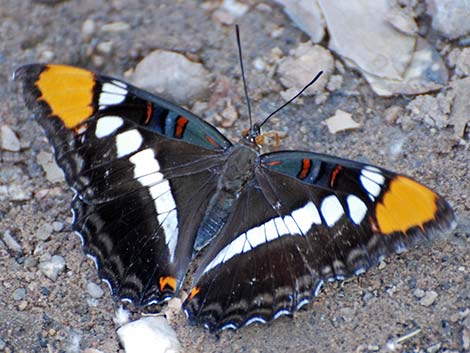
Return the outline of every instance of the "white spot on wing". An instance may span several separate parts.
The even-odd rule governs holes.
[[[366,166],[363,170],[362,168],[361,174],[373,181],[377,184],[382,185],[384,184],[385,179],[383,175],[379,169],[375,167],[371,166]]]
[[[274,222],[276,226],[278,233],[278,234],[282,236],[286,234],[289,234],[289,230],[284,223],[283,219],[280,217],[276,217],[278,218],[274,218]]]
[[[369,197],[373,202],[380,193],[381,191],[381,185],[383,185],[385,178],[379,169],[375,167],[371,166],[365,166],[361,171],[360,181],[365,190],[369,193]]]
[[[102,92],[110,93],[112,94],[124,96],[127,94],[127,90],[125,88],[120,85],[117,85],[114,81],[113,84],[109,83],[104,83],[102,87]]]
[[[354,195],[349,195],[346,199],[348,206],[349,212],[349,216],[354,223],[356,224],[360,224],[364,218],[368,210],[366,205],[361,199]]]
[[[134,177],[140,184],[149,188],[149,191],[154,201],[155,208],[158,215],[157,218],[159,223],[163,229],[165,236],[165,241],[170,253],[171,261],[173,261],[177,244],[178,236],[178,217],[175,203],[168,180],[164,179],[164,175],[160,171],[160,166],[155,156],[154,149],[148,148],[137,153],[128,159],[134,164]]]
[[[318,224],[318,225],[322,223],[320,215],[318,209],[312,201],[309,201],[307,204],[291,213],[292,218],[294,219],[301,231],[304,235],[308,232],[313,224]]]
[[[251,229],[247,231],[247,239],[250,244],[252,248],[254,248],[263,243],[267,241],[266,240],[264,228],[264,224],[261,224],[263,225]]]
[[[285,216],[283,219],[285,225],[289,231],[290,234],[295,235],[301,235],[302,233],[292,216]]]
[[[324,198],[320,207],[322,215],[329,228],[332,227],[342,216],[344,214],[344,210],[338,198],[334,195],[331,195]]]
[[[121,133],[116,136],[116,141],[117,157],[119,158],[130,154],[137,151],[141,147],[143,140],[142,135],[135,129],[129,130]]]
[[[273,220],[271,220],[265,223],[265,231],[266,241],[268,242],[278,238],[279,236],[278,232],[276,228]]]
[[[124,122],[122,118],[118,116],[103,116],[98,119],[97,122],[95,130],[95,136],[99,138],[102,138],[110,135],[114,133],[118,128],[122,126]]]
[[[231,242],[224,247],[211,261],[205,268],[203,273],[207,272],[213,268],[229,260],[233,257],[239,254],[248,252],[261,245],[279,238],[285,235],[306,235],[313,224],[322,224],[318,210],[313,202],[309,201],[302,207],[283,217],[276,217],[239,235]],[[341,215],[344,212],[340,204]]]

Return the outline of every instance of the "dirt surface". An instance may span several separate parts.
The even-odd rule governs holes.
[[[63,182],[52,183],[46,177],[37,159],[39,152],[51,152],[42,130],[32,119],[10,77],[15,67],[29,62],[48,61],[78,65],[121,78],[148,53],[157,48],[177,51],[204,65],[212,74],[213,90],[217,83],[228,82],[233,91],[232,100],[241,117],[230,128],[222,129],[232,138],[248,125],[242,91],[233,27],[222,24],[212,16],[215,1],[173,0],[157,0],[70,1],[51,4],[28,1],[0,0],[0,125],[8,125],[18,136],[22,147],[20,152],[1,151],[0,187],[13,186],[24,195],[18,199],[4,193],[0,195],[0,236],[8,232],[22,247],[18,253],[0,241],[0,351],[11,352],[77,352],[94,348],[102,352],[122,352],[113,320],[115,305],[105,284],[99,281],[92,261],[82,254],[79,238],[70,231],[71,215],[69,209],[72,193]],[[406,126],[384,121],[384,110],[391,106],[405,106],[412,97],[377,98],[357,72],[346,70],[341,88],[330,94],[324,103],[317,105],[313,97],[303,99],[303,105],[291,105],[274,119],[271,127],[289,132],[282,142],[285,149],[305,149],[368,162],[412,176],[443,194],[455,209],[458,226],[448,239],[388,258],[382,265],[346,282],[328,284],[316,300],[291,318],[281,318],[268,325],[255,324],[237,331],[227,331],[214,335],[199,327],[190,326],[181,310],[169,320],[186,352],[361,352],[390,351],[394,340],[417,329],[422,330],[411,338],[395,346],[397,352],[463,352],[463,321],[470,307],[470,184],[468,142],[457,140],[452,128],[432,129],[420,122]],[[259,120],[282,103],[279,79],[254,70],[253,62],[256,58],[268,59],[273,48],[278,47],[284,55],[308,37],[295,28],[279,7],[269,2],[257,7],[255,1],[247,1],[251,8],[238,22],[241,26],[245,61],[255,118]],[[321,122],[338,109],[349,111],[362,126],[356,130],[332,135]],[[39,262],[53,255],[63,256],[66,266],[55,281],[44,276],[37,266]],[[87,291],[88,282],[99,283],[105,294],[96,300]],[[103,31],[103,25],[121,21],[129,25],[129,29],[121,31]],[[97,25],[88,38],[83,38],[82,25],[89,18]],[[438,296],[430,306],[423,305],[421,294],[434,291]],[[97,43],[112,41],[112,51],[99,53]],[[50,236],[37,236],[47,228],[53,227]],[[214,114],[207,114],[208,121],[214,122]]]

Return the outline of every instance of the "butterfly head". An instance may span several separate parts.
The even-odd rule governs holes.
[[[253,147],[257,150],[259,150],[263,147],[264,143],[264,137],[261,133],[261,126],[257,123],[256,123],[250,128],[246,129],[242,131],[242,137],[241,141]]]

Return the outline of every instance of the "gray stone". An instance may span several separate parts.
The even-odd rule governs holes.
[[[315,95],[322,92],[328,82],[330,76],[334,69],[334,59],[331,53],[319,45],[312,45],[310,42],[300,43],[300,44],[288,54],[290,55],[283,58],[279,63],[277,71],[280,76],[281,83],[288,89],[282,95],[285,99],[289,99],[297,93],[321,70],[324,72],[315,84],[309,87],[303,94],[306,95]]]
[[[21,150],[21,145],[19,139],[10,127],[6,125],[2,125],[0,128],[0,132],[1,148],[4,150],[8,151],[17,152]]]
[[[455,72],[459,77],[468,76],[470,75],[470,48],[466,47],[468,48],[463,48],[458,55],[455,64]]]
[[[10,230],[6,230],[8,231],[5,231],[2,238],[7,247],[11,250],[17,253],[22,253],[23,250],[21,244],[17,242],[12,233]]]
[[[427,291],[420,301],[420,304],[426,307],[428,307],[432,305],[436,300],[438,296],[438,294],[434,291],[430,290],[432,291]]]
[[[130,29],[130,25],[127,23],[117,21],[119,22],[114,22],[106,24],[101,27],[101,31],[111,33],[122,32],[127,31]]]
[[[425,291],[421,289],[418,288],[413,291],[413,295],[419,299],[423,298],[425,295]]]
[[[39,268],[42,273],[47,277],[53,281],[57,280],[58,276],[65,268],[65,259],[61,256],[57,255],[53,255],[50,260],[46,260],[39,263]]]
[[[428,6],[428,10],[432,18],[432,25],[433,29],[441,33],[445,38],[454,39],[470,33],[470,23],[469,19],[470,13],[470,1],[466,0],[427,0]]]
[[[132,77],[132,82],[139,87],[152,91],[160,95],[166,96],[173,101],[180,104],[187,103],[192,100],[202,98],[207,94],[209,85],[209,72],[204,68],[202,64],[193,62],[189,60],[181,54],[175,52],[160,50],[155,50],[148,55],[136,66],[135,71]]]
[[[97,284],[93,282],[88,282],[87,285],[87,291],[89,295],[93,298],[97,299],[102,297],[104,293],[104,292],[101,287]]]
[[[0,350],[4,350],[7,346],[5,341],[4,340],[0,338]]]
[[[37,156],[37,161],[42,167],[46,174],[46,178],[51,182],[61,182],[65,180],[63,172],[56,163],[52,154],[44,151],[41,151]]]
[[[62,222],[54,221],[52,224],[53,231],[55,232],[59,232],[63,230],[64,228],[64,224]]]
[[[24,299],[25,298],[27,293],[25,288],[20,287],[20,288],[15,289],[15,291],[13,293],[12,297],[15,301],[19,301]]]
[[[44,225],[40,226],[38,230],[36,231],[35,236],[40,240],[45,241],[49,239],[53,231],[53,229],[52,225],[48,224],[42,224]]]
[[[454,126],[454,133],[457,138],[462,138],[464,134],[467,124],[470,123],[470,117],[468,113],[470,110],[470,101],[468,98],[470,95],[470,76],[462,79],[453,81],[451,84],[451,90],[448,94],[448,98],[452,101],[452,107],[451,112],[449,118],[449,124]]]

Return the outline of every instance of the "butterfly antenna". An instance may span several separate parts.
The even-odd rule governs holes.
[[[323,73],[323,71],[320,71],[308,84],[293,97],[265,118],[261,124],[256,124],[255,128],[259,131],[260,128],[273,116],[292,102],[298,97],[309,87],[319,79],[319,78]]]
[[[239,59],[241,70],[246,101],[247,105],[250,124],[250,132],[253,128],[253,124],[251,110],[251,106],[249,97],[248,92],[244,68],[242,54],[241,43],[240,39],[239,26],[235,24],[237,44],[239,55]]]

